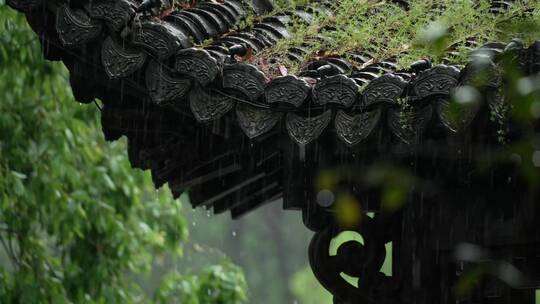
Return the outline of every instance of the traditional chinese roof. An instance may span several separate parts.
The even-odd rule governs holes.
[[[288,75],[285,67],[268,65],[256,55],[290,36],[290,23],[310,24],[316,15],[333,15],[332,2],[322,1],[295,9],[254,18],[255,22],[238,30],[238,25],[261,12],[249,0],[199,1],[195,6],[180,9],[148,10],[149,1],[120,0],[76,1],[8,0],[8,4],[25,13],[30,24],[42,41],[44,55],[48,60],[62,60],[70,72],[70,80],[76,100],[87,103],[99,99],[103,102],[102,117],[104,135],[111,141],[127,136],[130,160],[134,167],[150,169],[157,188],[167,183],[176,196],[188,189],[193,205],[211,207],[218,213],[230,210],[234,216],[239,216],[263,203],[284,197],[285,208],[305,208],[315,198],[310,192],[315,172],[321,167],[374,161],[381,157],[437,153],[442,149],[451,154],[474,142],[487,146],[496,146],[516,135],[506,114],[508,102],[504,97],[504,80],[500,71],[500,64],[510,62],[524,75],[540,73],[540,40],[528,46],[517,40],[482,44],[472,38],[467,41],[472,60],[470,64],[453,64],[454,51],[451,47],[439,65],[421,58],[409,67],[400,67],[394,58],[378,59],[361,50],[306,60],[308,49],[304,44],[287,50],[287,60],[298,62],[301,67],[295,75]],[[484,103],[458,108],[457,120],[452,110],[451,94],[458,88],[474,84],[479,89]],[[492,13],[499,13],[511,6],[511,2],[492,1]],[[397,7],[407,10],[408,1],[393,1]],[[479,87],[476,82],[487,71],[489,77]],[[322,35],[316,39],[329,39]]]

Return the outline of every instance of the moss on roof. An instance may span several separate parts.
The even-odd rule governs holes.
[[[439,64],[449,49],[460,51],[460,55],[451,58],[453,64],[463,64],[467,58],[467,40],[474,39],[478,45],[494,41],[508,42],[515,37],[528,43],[538,38],[540,31],[540,2],[533,0],[513,0],[511,8],[496,15],[490,11],[491,1],[485,0],[471,1],[440,0],[436,1],[424,0],[411,0],[409,10],[390,1],[356,0],[333,1],[330,8],[334,15],[318,14],[309,26],[299,21],[293,22],[289,29],[291,37],[280,41],[273,47],[260,52],[257,57],[274,58],[293,72],[299,68],[298,63],[288,60],[286,54],[289,48],[305,44],[309,50],[306,60],[334,54],[346,57],[352,52],[367,53],[377,60],[396,58],[398,65],[405,68],[420,58],[429,58]],[[303,1],[277,1],[276,9],[272,14],[286,11],[298,5],[322,6],[321,1]],[[245,20],[241,26],[247,26],[256,19]],[[317,39],[321,35],[329,39]]]

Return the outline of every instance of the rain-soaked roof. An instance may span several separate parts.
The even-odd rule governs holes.
[[[103,132],[109,141],[127,137],[129,158],[134,167],[151,170],[157,188],[167,183],[176,197],[189,190],[192,205],[205,207],[219,213],[230,211],[235,218],[267,202],[283,198],[284,209],[302,209],[305,225],[318,232],[312,244],[311,261],[319,280],[335,294],[348,294],[347,287],[336,285],[333,277],[325,281],[327,273],[339,268],[335,260],[318,253],[317,247],[331,241],[336,231],[326,230],[332,220],[334,194],[324,187],[329,183],[363,197],[363,212],[380,211],[380,199],[369,185],[363,188],[354,183],[357,175],[377,180],[387,178],[379,172],[355,172],[355,167],[382,161],[406,164],[427,182],[415,188],[421,201],[430,199],[439,203],[431,218],[422,218],[424,205],[412,207],[405,212],[404,219],[437,228],[409,232],[437,239],[429,243],[446,253],[453,246],[457,235],[469,237],[469,230],[478,228],[484,236],[503,223],[496,221],[479,229],[467,214],[477,214],[477,205],[460,203],[487,197],[496,201],[520,197],[525,204],[538,196],[521,194],[531,190],[503,170],[477,176],[473,162],[508,142],[516,142],[530,131],[540,132],[540,113],[527,129],[513,122],[509,113],[515,106],[508,97],[508,70],[525,77],[540,73],[540,40],[525,46],[521,40],[481,43],[474,36],[464,41],[465,48],[448,47],[438,62],[423,57],[405,67],[398,63],[400,55],[380,58],[365,50],[352,50],[346,53],[310,55],[310,43],[340,44],[333,38],[320,33],[311,41],[300,41],[277,58],[267,57],[266,51],[291,36],[290,24],[311,24],[316,16],[335,14],[331,1],[315,1],[311,4],[267,14],[272,8],[269,1],[200,1],[173,8],[165,1],[106,0],[86,1],[42,0],[7,0],[8,4],[26,14],[29,23],[41,40],[45,57],[50,60],[61,60],[69,70],[74,96],[80,102],[89,103],[101,100]],[[373,220],[380,225],[365,233],[376,240],[379,254],[391,232],[383,235],[384,228],[408,230],[383,217]],[[491,1],[490,13],[499,14],[512,7],[512,1]],[[516,242],[530,244],[535,237],[509,228]],[[327,168],[346,167],[345,176],[338,185]],[[434,181],[449,186],[451,190],[436,198]],[[409,9],[409,1],[386,1],[402,10]],[[414,251],[416,247],[400,241],[402,252]],[[410,180],[396,173],[397,183],[407,186]],[[501,240],[491,235],[485,238],[494,245]],[[284,58],[299,68],[293,69],[281,63]],[[517,87],[526,90],[531,77]],[[467,61],[454,60],[467,51]],[[404,267],[413,267],[404,256]],[[514,218],[527,217],[527,212],[522,212]],[[360,296],[354,291],[347,295]]]
[[[540,41],[527,48],[518,41],[480,45],[472,38],[468,41],[471,57],[484,64],[451,65],[455,50],[449,49],[442,64],[433,65],[430,60],[420,58],[408,68],[398,67],[396,58],[374,59],[366,52],[324,56],[305,61],[305,44],[290,48],[287,53],[288,60],[298,61],[301,68],[292,76],[281,65],[273,72],[259,60],[245,60],[246,54],[257,59],[257,54],[289,36],[288,26],[292,21],[310,23],[315,13],[332,15],[331,1],[263,17],[247,28],[235,29],[240,21],[255,13],[251,2],[237,0],[200,2],[182,9],[151,8],[154,1],[141,2],[128,0],[82,2],[10,0],[10,5],[27,13],[29,22],[42,39],[46,58],[54,60],[62,60],[70,71],[70,78],[75,97],[81,102],[91,102],[97,97],[103,101],[103,129],[109,139],[128,136],[131,160],[134,166],[151,169],[157,186],[168,183],[177,195],[186,189],[191,189],[193,204],[211,206],[218,212],[231,210],[236,217],[265,201],[281,197],[291,183],[292,162],[306,159],[306,150],[315,146],[334,155],[352,155],[365,152],[380,153],[415,150],[419,144],[433,138],[445,138],[466,131],[478,117],[484,116],[501,102],[501,95],[496,93],[501,85],[495,63],[506,54],[511,54],[526,75],[540,71]],[[483,84],[490,107],[467,107],[460,110],[458,120],[452,116],[449,94],[458,87],[467,85],[487,69],[491,78]],[[492,1],[493,14],[512,5],[506,2]],[[289,201],[286,194],[285,206],[301,207],[303,202]],[[396,1],[396,5],[407,10],[407,1]],[[316,141],[323,141],[328,148],[322,148]],[[407,105],[407,111],[403,111],[403,100]]]
[[[367,51],[305,59],[306,45],[298,45],[287,52],[288,60],[297,61],[302,68],[292,76],[281,65],[273,72],[256,55],[289,36],[288,27],[290,22],[311,23],[314,13],[332,15],[331,2],[325,2],[263,17],[247,28],[235,29],[240,21],[255,13],[251,3],[238,0],[218,1],[202,1],[182,9],[151,8],[154,1],[141,2],[128,0],[82,2],[10,0],[10,5],[27,13],[29,22],[42,39],[46,58],[54,60],[62,60],[70,71],[70,78],[75,97],[81,102],[91,102],[97,97],[103,101],[103,129],[109,139],[128,136],[131,160],[134,166],[151,169],[157,186],[167,183],[177,195],[187,189],[191,190],[193,204],[213,207],[216,212],[231,210],[236,217],[264,202],[277,198],[292,185],[297,185],[295,163],[306,159],[306,150],[315,145],[322,151],[335,155],[352,155],[368,151],[379,153],[416,150],[417,145],[430,139],[450,137],[468,129],[477,118],[502,101],[497,93],[501,83],[494,64],[506,54],[511,54],[526,75],[540,71],[540,41],[528,47],[517,41],[479,45],[473,37],[467,42],[472,56],[485,64],[453,65],[451,59],[457,51],[449,49],[441,64],[433,65],[430,60],[420,58],[408,68],[398,67],[396,58],[374,59]],[[466,86],[485,70],[489,70],[490,79],[483,85],[490,107],[467,107],[461,110],[458,120],[452,117],[449,94],[457,87]],[[506,2],[493,1],[491,10],[495,13],[512,5]],[[303,203],[288,199],[285,194],[285,207],[302,207]],[[396,5],[407,10],[407,1],[396,1]],[[309,176],[308,169],[300,169],[300,176]],[[317,141],[323,141],[328,148],[321,148]],[[409,107],[403,112],[403,100]]]

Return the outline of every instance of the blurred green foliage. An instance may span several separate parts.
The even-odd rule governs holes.
[[[167,190],[155,191],[148,173],[134,171],[127,160],[125,141],[106,143],[100,129],[99,112],[94,106],[81,106],[73,101],[65,68],[58,64],[47,62],[42,58],[37,37],[27,26],[23,16],[16,13],[0,1],[0,298],[2,303],[144,303],[153,301],[134,280],[134,274],[147,272],[152,266],[153,260],[164,255],[178,256],[182,254],[182,243],[188,238],[188,226],[183,215],[180,201],[173,200]],[[166,290],[178,290],[187,285],[186,296],[196,303],[244,303],[246,299],[246,284],[241,270],[227,261],[196,275],[183,276],[174,271],[164,282],[154,298],[163,303],[170,303],[177,295]]]
[[[308,247],[313,233],[304,227],[299,212],[282,210],[282,201],[275,201],[250,212],[247,216],[232,220],[230,214],[212,215],[209,211],[198,209],[186,212],[186,217],[190,226],[190,238],[194,240],[184,247],[186,258],[180,259],[177,264],[166,261],[161,265],[153,268],[156,272],[176,264],[184,272],[200,272],[206,265],[219,262],[225,256],[230,257],[234,262],[242,267],[249,286],[250,303],[265,304],[283,303],[296,304],[311,303],[304,299],[303,294],[324,293],[324,288],[318,283],[308,265]],[[313,285],[307,285],[302,282],[298,283],[300,295],[292,287],[298,272],[304,272]],[[332,303],[330,301],[321,301],[316,304]],[[187,203],[186,197],[181,197],[182,202]]]
[[[247,298],[244,290],[248,287],[240,269],[236,266],[225,260],[221,265],[216,265],[208,267],[199,275],[183,275],[176,273],[171,274],[160,287],[157,292],[156,297],[157,303],[176,303],[191,304],[214,303],[240,304],[245,302]]]
[[[314,276],[310,267],[306,267],[292,275],[290,283],[292,292],[298,300],[296,304],[315,304],[332,303],[332,296],[329,292],[324,289],[320,287],[320,284]]]

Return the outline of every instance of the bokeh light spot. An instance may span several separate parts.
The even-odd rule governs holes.
[[[478,90],[471,86],[462,86],[458,88],[457,88],[453,96],[454,100],[458,103],[465,106],[472,105],[478,102],[480,95],[478,91]]]
[[[530,108],[531,116],[536,119],[539,119],[540,117],[540,101],[534,101],[533,103],[532,101]]]
[[[357,227],[360,223],[362,216],[360,203],[356,199],[355,197],[349,194],[346,194],[339,196],[336,202],[335,213],[336,218],[337,222],[341,227],[348,228],[352,228]]]
[[[532,160],[532,161],[535,167],[540,167],[540,151],[536,151],[533,153]]]
[[[327,189],[325,189],[320,191],[319,191],[316,198],[317,199],[317,203],[322,207],[331,207],[335,200],[335,196],[333,192]]]

